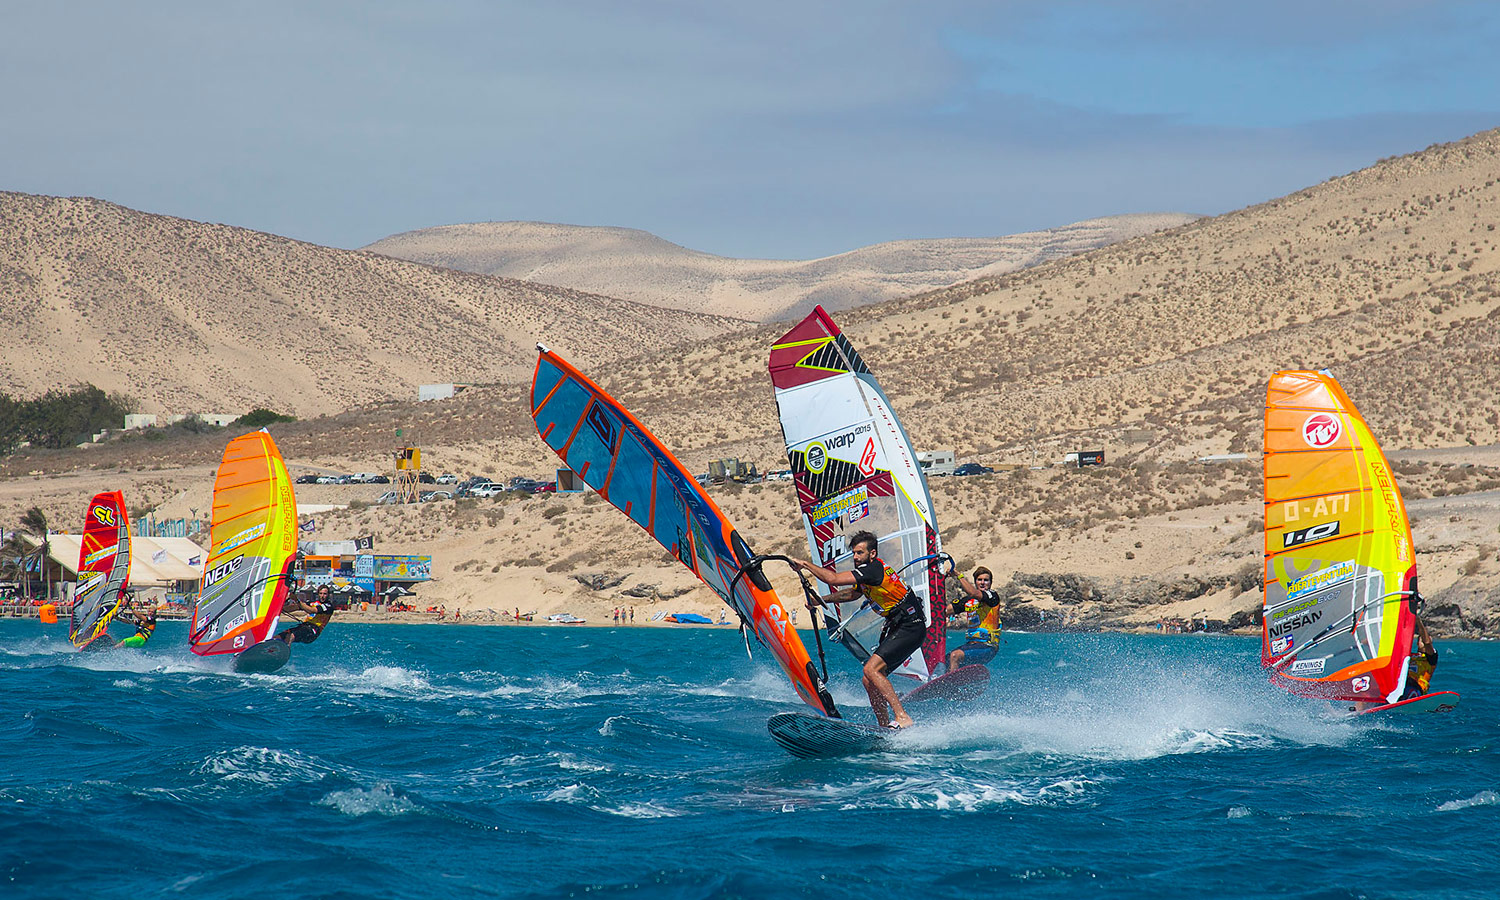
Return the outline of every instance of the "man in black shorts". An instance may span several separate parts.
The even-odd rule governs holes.
[[[822,567],[805,560],[793,560],[830,587],[846,588],[829,595],[827,602],[843,602],[863,596],[885,620],[878,646],[864,664],[862,680],[878,722],[883,726],[907,727],[914,723],[902,706],[888,676],[889,671],[899,666],[921,647],[927,626],[917,597],[877,555],[879,541],[872,532],[862,531],[854,534],[850,542],[854,564],[849,572],[840,572]],[[824,600],[809,600],[808,608],[823,605]]]
[[[317,639],[330,620],[334,609],[330,587],[325,584],[318,589],[316,598],[311,601],[293,600],[283,606],[283,613],[305,612],[309,615],[296,625],[277,634],[275,639],[288,643],[311,643]]]

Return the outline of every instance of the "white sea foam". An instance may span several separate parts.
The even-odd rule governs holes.
[[[1486,790],[1468,798],[1460,800],[1448,801],[1439,805],[1435,810],[1446,812],[1481,806],[1500,805],[1500,795],[1493,791]]]
[[[347,815],[356,817],[371,814],[387,816],[396,816],[419,810],[419,806],[403,796],[396,794],[389,784],[381,783],[369,788],[354,788],[330,793],[318,801],[318,805],[334,808]]]
[[[1246,818],[1254,815],[1249,808],[1241,806],[1230,807],[1225,818],[1232,819]]]
[[[328,766],[301,754],[260,747],[243,746],[209,756],[196,770],[196,774],[214,776],[222,784],[245,783],[270,786],[317,780],[332,771]]]
[[[665,808],[649,802],[643,803],[627,803],[615,808],[607,808],[593,807],[602,811],[621,816],[630,818],[651,819],[681,816],[681,813]]]

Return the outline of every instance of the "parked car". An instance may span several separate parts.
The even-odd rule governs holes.
[[[967,476],[993,473],[993,468],[978,463],[970,462],[957,466],[954,471],[954,476]]]
[[[360,484],[376,483],[374,480],[380,477],[377,473],[365,473],[361,472],[349,476],[350,482]]]
[[[309,484],[318,483],[319,476],[312,474],[304,474],[296,478],[294,482],[296,484]]]
[[[376,475],[371,479],[370,483],[383,484],[390,484],[390,477],[383,475]]]
[[[419,499],[423,502],[452,499],[452,492],[446,491],[424,491],[419,495]]]
[[[467,487],[467,495],[475,497],[494,497],[506,490],[504,486],[491,482],[483,482]]]
[[[790,469],[786,470],[778,470],[767,472],[764,477],[764,481],[792,481],[795,477]]]
[[[555,493],[557,489],[557,482],[543,482],[535,488],[534,493]]]
[[[428,484],[432,484],[436,483],[436,478],[429,473],[423,471],[418,473],[418,479],[420,483]]]
[[[542,483],[533,479],[522,477],[517,477],[511,479],[508,489],[511,491],[525,493],[535,493]]]
[[[458,479],[456,475],[450,473],[446,473],[436,477],[436,483],[443,484],[458,484]]]
[[[399,494],[394,490],[388,490],[375,499],[374,503],[385,504],[396,503]]]
[[[336,484],[341,483],[339,478],[347,476],[325,475],[315,477],[315,483],[320,484]]]

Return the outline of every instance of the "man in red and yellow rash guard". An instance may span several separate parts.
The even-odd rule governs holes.
[[[862,679],[878,723],[883,726],[907,727],[914,723],[902,706],[888,676],[890,670],[901,665],[921,646],[926,630],[926,622],[916,596],[877,555],[878,540],[872,532],[862,531],[854,534],[850,542],[854,565],[849,572],[839,572],[802,560],[794,561],[827,585],[847,589],[828,595],[829,602],[843,602],[862,595],[885,620],[879,644],[864,665]],[[824,600],[808,601],[809,608],[823,605]]]

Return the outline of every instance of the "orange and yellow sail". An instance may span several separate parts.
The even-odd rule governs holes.
[[[1271,377],[1265,415],[1264,480],[1265,587],[1262,660],[1275,682],[1295,694],[1340,701],[1393,702],[1403,690],[1414,624],[1409,600],[1416,595],[1415,554],[1405,507],[1390,468],[1373,434],[1337,381],[1326,372],[1282,371]]]
[[[259,431],[233,439],[226,448],[214,484],[210,550],[189,634],[192,652],[202,655],[237,653],[271,636],[287,593],[291,567],[296,557],[297,515],[292,483],[275,443],[267,432]]]

